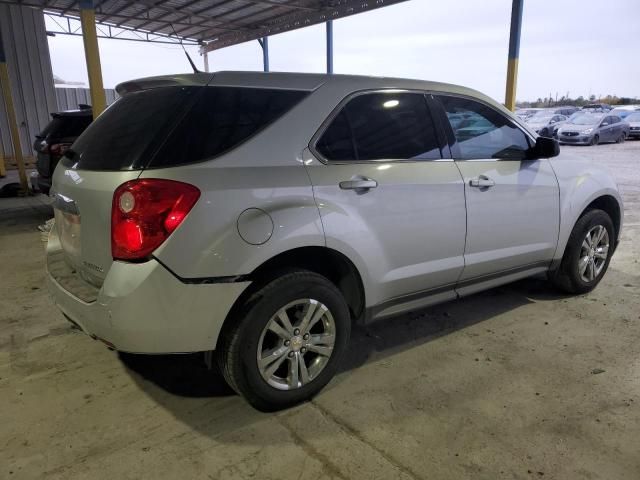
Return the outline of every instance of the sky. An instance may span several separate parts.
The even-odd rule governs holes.
[[[502,102],[504,97],[510,22],[511,0],[410,0],[402,3],[334,21],[334,72],[339,73],[414,78],[458,84],[477,89]],[[640,98],[640,65],[638,47],[640,36],[640,0],[557,0],[553,2],[525,0],[521,41],[517,95],[518,101],[570,94],[571,97],[608,94]],[[100,39],[99,43],[105,88],[112,88],[120,82],[134,78],[191,71],[180,46]],[[324,24],[269,37],[270,66],[273,71],[324,72],[326,68]],[[58,35],[48,38],[54,74],[67,80],[88,83],[81,38]],[[210,70],[262,70],[262,52],[257,40],[209,53]],[[187,47],[197,65],[203,69],[203,60],[196,47]]]

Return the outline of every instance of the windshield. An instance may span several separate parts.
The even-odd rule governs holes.
[[[640,112],[633,112],[635,113],[631,113],[624,119],[628,122],[640,122]]]
[[[581,114],[576,116],[570,120],[572,124],[579,125],[592,125],[597,123],[601,120],[602,116],[601,115],[587,114]]]

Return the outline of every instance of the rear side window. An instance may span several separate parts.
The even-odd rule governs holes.
[[[170,134],[167,140],[151,162],[149,167],[163,167],[195,162],[218,156],[232,149],[272,123],[288,111],[309,93],[304,91],[232,87],[203,87],[203,91],[198,95],[193,106]]]
[[[317,151],[328,160],[341,161],[410,159],[441,159],[441,154],[435,128],[423,94],[415,93],[374,93],[359,95],[348,102],[330,124],[316,144]]]
[[[77,168],[87,170],[122,170],[142,168],[153,153],[157,150],[160,139],[164,138],[180,113],[184,111],[190,99],[194,97],[200,87],[163,87],[132,93],[118,100],[100,115],[73,144],[63,161],[66,166],[75,164]]]
[[[88,170],[121,170],[171,166],[194,162],[214,157],[228,151],[271,123],[295,105],[308,92],[234,87],[162,87],[129,94],[118,100],[93,122],[72,146],[71,153],[63,160],[67,166],[75,164],[77,168]]]
[[[442,95],[437,97],[443,106],[452,129],[455,141],[452,147],[452,152],[455,159],[463,160],[478,159],[524,159],[530,146],[529,142],[524,132],[520,129],[509,119],[497,111],[477,101],[469,99]]]

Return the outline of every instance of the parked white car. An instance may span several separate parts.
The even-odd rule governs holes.
[[[82,134],[58,165],[53,178],[56,223],[47,246],[48,283],[56,304],[69,319],[92,337],[119,351],[149,353],[213,351],[229,384],[259,409],[279,409],[312,397],[332,378],[348,345],[352,322],[368,322],[454,299],[536,274],[547,274],[556,285],[570,293],[587,293],[601,281],[620,237],[623,207],[615,182],[602,167],[586,161],[555,158],[559,150],[556,140],[538,137],[502,106],[478,92],[452,85],[411,80],[332,75],[222,72],[132,80],[117,87],[121,97]]]

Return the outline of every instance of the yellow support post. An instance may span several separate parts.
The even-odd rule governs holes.
[[[524,0],[512,0],[512,5],[508,63],[506,85],[505,104],[506,108],[512,111],[515,109],[516,99],[516,91],[518,67],[520,41],[523,7]]]
[[[6,175],[6,169],[4,155],[1,146],[0,147],[0,178],[5,177]]]
[[[94,120],[106,107],[106,97],[103,84],[95,20],[94,2],[91,0],[83,0],[79,2],[82,31],[86,62],[89,81],[93,115]]]
[[[20,142],[18,125],[11,91],[10,82],[2,38],[2,35],[0,31],[0,83],[2,87],[2,94],[4,99],[5,109],[7,113],[7,117],[16,163],[18,168],[21,187],[24,193],[29,192],[27,179],[22,152],[22,148]],[[0,175],[3,176],[6,174],[4,160],[0,163]]]

